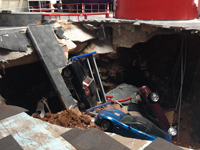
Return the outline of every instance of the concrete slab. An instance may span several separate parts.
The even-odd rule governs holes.
[[[23,112],[19,114],[5,119],[0,121],[0,123],[1,127],[5,130],[0,130],[0,135],[4,135],[1,137],[4,137],[8,135],[8,131],[10,133],[23,149],[35,150],[36,149],[56,149],[65,150],[75,150],[75,148],[69,143],[60,136],[59,132],[54,131],[49,124],[38,119],[36,119],[30,116]],[[64,128],[60,128],[59,130],[63,129]]]
[[[71,128],[66,128],[56,125],[34,118],[24,112],[19,114],[18,114],[0,121],[0,139],[1,139],[10,135],[14,136],[13,137],[24,150],[46,149],[52,149],[75,150],[75,149],[70,143],[63,139],[60,135],[66,132],[71,130]],[[132,150],[142,150],[147,147],[150,143],[153,143],[151,141],[129,138],[125,137],[112,133],[107,132],[105,133],[119,142]],[[184,148],[182,149],[189,150],[188,148]]]
[[[95,31],[92,31],[88,30],[83,26],[79,24],[80,25],[68,24],[65,27],[65,31],[64,35],[72,41],[82,42],[97,38],[96,33],[95,35]]]
[[[100,41],[102,40],[96,40],[92,41],[90,45],[84,50],[84,53],[89,53],[95,51],[99,54],[102,54],[114,52],[114,50],[112,44],[112,39],[110,38],[108,38],[105,40]]]

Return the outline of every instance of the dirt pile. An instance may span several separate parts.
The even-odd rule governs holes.
[[[103,130],[93,122],[94,118],[92,119],[90,115],[89,115],[84,112],[80,112],[76,107],[75,109],[67,110],[62,111],[55,114],[51,113],[46,113],[44,117],[42,119],[39,114],[36,114],[32,117],[40,119],[47,122],[61,126],[71,128],[80,128],[84,129],[93,128],[97,128],[101,130]],[[113,105],[108,105],[95,110],[93,111],[97,113],[101,110],[109,108],[113,108],[121,110],[120,105],[118,104],[111,104]]]
[[[98,108],[93,111],[93,112],[97,113],[102,110],[104,109],[113,108],[117,109],[121,111],[122,111],[122,110],[119,104],[111,104],[113,105],[109,105]]]
[[[55,114],[50,113],[46,113],[44,117],[42,119],[39,114],[32,116],[34,117],[50,123],[65,127],[72,128],[77,127],[75,128],[79,128],[86,129],[95,127],[98,128],[100,127],[96,126],[94,122],[92,122],[92,120],[90,116],[84,113],[82,113],[75,109],[71,109],[73,110],[66,110],[59,112]]]

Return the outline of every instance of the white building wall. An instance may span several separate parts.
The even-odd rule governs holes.
[[[9,10],[13,12],[28,12],[28,4],[27,0],[0,0],[0,11],[5,10]]]

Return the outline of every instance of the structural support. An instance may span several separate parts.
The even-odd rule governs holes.
[[[94,77],[97,85],[99,85],[100,91],[99,92],[101,99],[101,101],[105,103],[106,102],[107,102],[104,89],[103,87],[99,73],[96,62],[93,55],[89,56],[89,61],[93,69],[94,73]]]

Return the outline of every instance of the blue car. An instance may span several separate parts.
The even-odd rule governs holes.
[[[151,122],[145,118],[138,116],[132,116],[121,111],[116,109],[110,108],[109,109],[105,109],[100,111],[96,117],[95,119],[95,123],[99,126],[105,131],[109,131],[128,137],[141,139],[153,141],[154,140],[158,137],[159,137],[170,142],[172,142],[172,137],[166,132],[162,130],[155,125]]]

